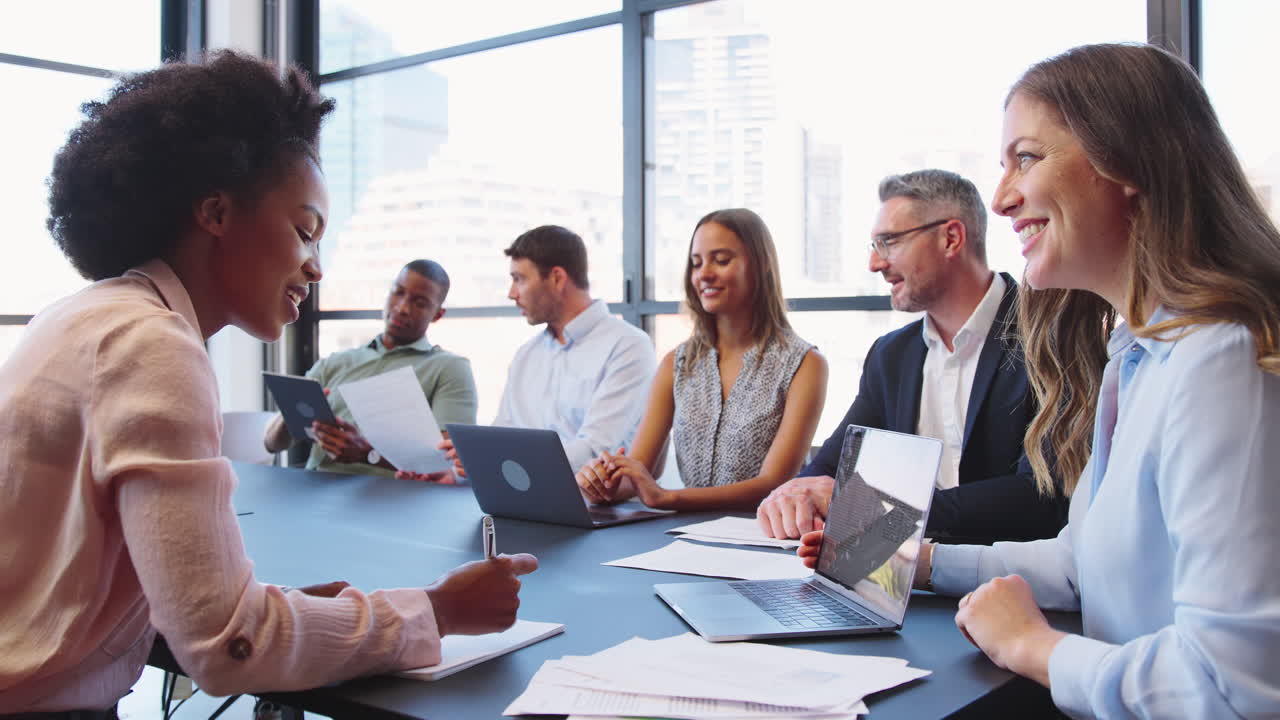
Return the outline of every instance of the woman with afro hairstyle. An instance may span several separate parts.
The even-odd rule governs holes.
[[[300,72],[224,50],[201,64],[173,63],[123,79],[103,101],[84,104],[85,119],[57,155],[50,181],[50,231],[65,255],[94,284],[40,312],[0,372],[0,557],[0,714],[115,718],[114,705],[138,678],[157,630],[164,635],[178,662],[210,694],[303,689],[362,675],[438,663],[441,634],[495,632],[514,622],[520,575],[537,567],[531,555],[505,556],[459,567],[428,587],[363,593],[341,582],[294,591],[256,581],[229,501],[236,482],[230,462],[219,456],[221,424],[216,383],[203,341],[230,324],[268,342],[299,317],[298,305],[321,276],[317,246],[325,230],[328,200],[316,150],[319,125],[332,108]]]

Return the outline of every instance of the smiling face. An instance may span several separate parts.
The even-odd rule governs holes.
[[[875,250],[870,251],[869,269],[882,275],[890,285],[891,304],[894,309],[903,312],[927,312],[946,294],[943,273],[945,258],[945,243],[943,239],[947,225],[943,224],[898,238],[890,245],[888,258],[881,258]],[[894,234],[947,217],[940,213],[937,218],[922,215],[919,201],[906,197],[892,197],[882,203],[871,236]]]
[[[266,343],[279,339],[285,325],[299,319],[298,305],[307,297],[310,284],[319,281],[322,275],[318,249],[328,211],[328,197],[322,173],[310,158],[300,154],[285,161],[285,166],[262,188],[241,193],[241,198],[220,193],[215,201],[219,215],[216,251],[210,260],[210,271],[221,296],[227,321]]]
[[[703,309],[710,314],[728,314],[749,310],[755,288],[750,271],[750,262],[745,245],[735,232],[718,223],[712,221],[704,223],[697,228],[692,239],[688,265],[689,277]]]
[[[410,345],[425,336],[429,324],[442,316],[442,294],[436,284],[418,272],[405,268],[398,275],[389,291],[384,310],[384,342],[389,347]]]
[[[993,211],[1012,219],[1026,262],[1025,278],[1033,288],[1087,289],[1107,299],[1114,307],[1121,307],[1127,290],[1126,267],[1131,199],[1138,191],[1102,175],[1090,161],[1078,139],[1064,125],[1053,107],[1019,92],[1012,97],[1005,110],[1002,157],[1004,172],[993,199]]]

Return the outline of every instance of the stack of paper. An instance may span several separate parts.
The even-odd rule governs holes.
[[[737,579],[760,580],[808,577],[812,573],[795,554],[747,550],[709,546],[676,540],[663,548],[602,563],[603,565],[626,567],[667,572]]]
[[[546,662],[531,680],[528,688],[505,709],[504,715],[539,714],[565,714],[575,717],[646,717],[729,720],[771,720],[785,718],[809,718],[813,720],[848,720],[868,712],[862,700],[866,695],[929,675],[929,671],[908,667],[904,659],[842,655],[756,643],[708,643],[691,633],[655,641],[635,638],[591,656],[570,656]]]
[[[684,539],[738,545],[749,545],[790,549],[797,548],[800,544],[799,540],[770,538],[764,535],[756,519],[727,516],[719,519],[701,522],[670,529],[666,533],[682,535]]]

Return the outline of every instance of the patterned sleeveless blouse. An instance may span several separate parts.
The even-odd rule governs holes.
[[[816,346],[803,340],[789,329],[765,347],[755,346],[744,353],[740,372],[723,403],[717,351],[713,348],[695,362],[689,358],[687,341],[677,347],[674,360],[673,391],[675,405],[673,431],[677,466],[684,485],[690,487],[720,486],[742,481],[757,475],[779,428],[790,383],[806,353]]]

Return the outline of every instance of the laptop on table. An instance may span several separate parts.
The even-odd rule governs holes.
[[[550,430],[457,424],[447,424],[447,429],[481,508],[484,512],[497,516],[587,528],[597,528],[661,517],[671,512],[648,509],[636,502],[625,503],[617,506],[589,506],[580,491],[558,435]]]
[[[716,642],[823,635],[867,634],[900,630],[906,611],[941,454],[940,440],[850,425],[846,429],[815,574],[799,579],[655,584],[655,592],[704,638]]]

